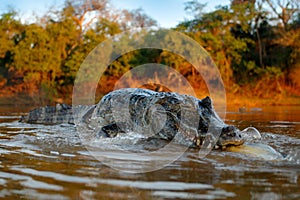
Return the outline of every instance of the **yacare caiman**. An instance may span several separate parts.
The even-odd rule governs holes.
[[[55,106],[49,106],[37,108],[29,112],[28,115],[22,117],[20,121],[28,123],[34,123],[51,125],[63,123],[69,123],[73,124],[80,123],[85,123],[93,129],[97,138],[106,138],[115,137],[119,134],[125,134],[129,132],[137,132],[144,135],[147,138],[157,138],[170,141],[172,140],[179,144],[186,145],[193,147],[201,147],[206,137],[210,137],[215,149],[242,145],[245,141],[239,129],[232,125],[225,124],[220,118],[214,109],[210,97],[206,97],[203,99],[198,99],[192,96],[179,94],[174,92],[156,92],[151,90],[138,88],[126,88],[113,91],[104,96],[96,105],[83,106],[77,105],[74,107],[64,104],[58,104]],[[85,113],[78,115],[76,112],[83,109]]]

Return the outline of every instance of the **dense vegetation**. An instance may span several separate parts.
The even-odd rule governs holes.
[[[274,98],[274,96],[280,96],[300,95],[300,5],[299,0],[280,0],[276,1],[268,0],[232,0],[230,5],[218,7],[213,12],[205,12],[205,6],[194,0],[186,3],[186,11],[191,15],[191,19],[178,24],[174,29],[189,36],[198,42],[209,52],[220,71],[228,93],[249,97],[254,95],[263,98]],[[38,17],[34,23],[23,23],[14,10],[0,14],[0,90],[2,96],[26,94],[35,100],[54,100],[60,98],[65,100],[70,98],[75,77],[80,65],[89,52],[101,42],[114,35],[135,27],[157,26],[157,23],[141,10],[119,10],[115,8],[106,0],[99,1],[86,0],[66,1],[62,10],[51,10],[42,17]],[[193,69],[182,58],[162,50],[151,50],[144,49],[131,52],[121,57],[109,66],[103,81],[107,84],[99,89],[100,94],[108,92],[118,78],[129,69],[145,63],[162,63],[173,67],[187,78]],[[202,80],[190,80],[196,84]]]

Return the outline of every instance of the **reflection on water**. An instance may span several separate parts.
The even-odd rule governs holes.
[[[251,126],[256,127],[262,134],[261,144],[269,145],[285,156],[285,160],[269,161],[239,153],[224,151],[213,151],[205,158],[199,159],[197,150],[189,149],[179,159],[162,169],[154,172],[134,174],[115,170],[94,159],[82,145],[74,127],[70,125],[58,125],[54,126],[34,125],[19,123],[18,119],[20,112],[13,112],[0,110],[0,198],[20,199],[18,198],[37,199],[123,199],[127,198],[140,199],[169,199],[173,198],[184,199],[300,199],[300,107],[274,107],[259,109],[250,112],[238,113],[233,109],[227,113],[227,123],[233,124],[242,129]],[[138,167],[138,162],[134,162],[135,158],[128,158],[133,166]],[[157,159],[163,160],[168,155],[157,155]],[[110,153],[116,158],[124,158],[123,155]]]

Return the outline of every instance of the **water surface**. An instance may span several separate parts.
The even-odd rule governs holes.
[[[58,125],[52,126],[24,124],[18,122],[19,117],[30,108],[22,108],[0,107],[0,198],[11,199],[23,198],[28,199],[125,199],[212,199],[300,199],[300,107],[273,107],[247,110],[243,113],[237,112],[237,109],[229,109],[226,118],[226,123],[233,124],[242,129],[252,125],[262,133],[262,143],[269,145],[285,156],[285,160],[269,161],[237,153],[224,151],[213,151],[206,157],[201,160],[198,156],[198,151],[194,149],[188,149],[178,160],[159,170],[147,173],[127,173],[113,169],[94,158],[81,143],[75,128],[71,125]],[[139,162],[135,162],[133,158],[125,158],[131,161],[131,167],[139,167]],[[169,155],[158,155],[159,159],[164,159]],[[118,158],[124,159],[123,155],[114,155]]]

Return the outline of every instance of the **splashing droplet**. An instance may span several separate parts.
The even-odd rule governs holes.
[[[241,133],[244,139],[245,137],[246,141],[258,140],[262,140],[260,139],[262,138],[260,133],[256,128],[252,127],[247,127],[247,128],[241,131]]]

